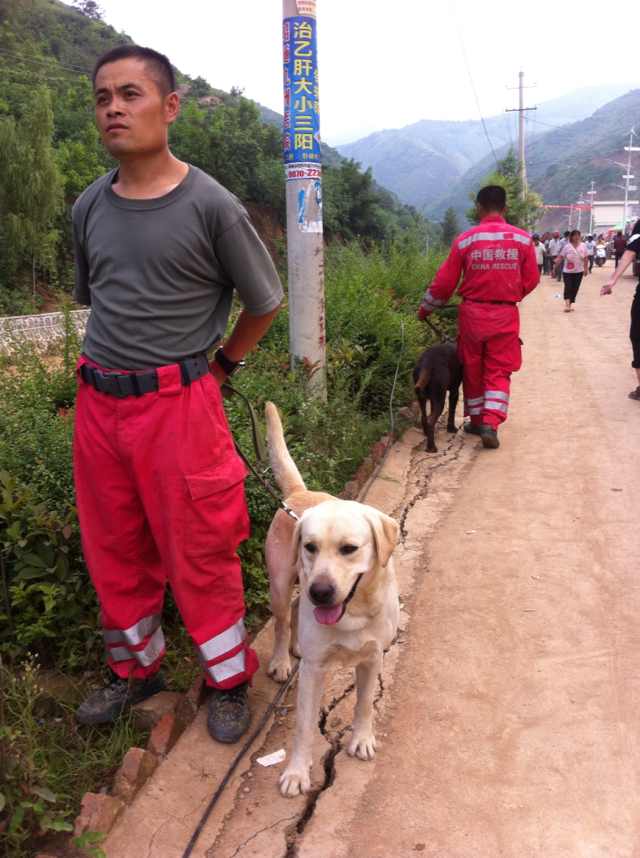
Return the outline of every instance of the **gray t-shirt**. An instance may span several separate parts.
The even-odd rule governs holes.
[[[118,196],[111,187],[116,177],[115,169],[89,186],[76,201],[72,214],[76,272],[75,301],[92,306],[82,352],[106,368],[143,369],[168,364],[206,351],[225,334],[234,288],[247,311],[253,315],[265,315],[281,303],[284,293],[270,255],[250,222],[246,211],[233,195],[200,169],[190,165],[186,178],[168,194],[154,199],[131,199]]]

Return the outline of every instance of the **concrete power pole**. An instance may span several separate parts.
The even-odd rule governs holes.
[[[591,189],[587,193],[590,198],[590,206],[589,229],[589,235],[593,235],[593,214],[594,196],[596,195],[595,186],[595,181],[591,180]]]
[[[292,367],[302,364],[309,373],[309,390],[316,397],[326,400],[325,317],[324,290],[324,255],[322,209],[322,178],[319,121],[319,84],[317,63],[316,0],[283,0],[284,135],[283,140],[286,186],[290,350]]]
[[[524,101],[523,82],[524,74],[522,70],[519,73],[519,135],[518,139],[519,153],[519,163],[521,186],[521,193],[523,201],[526,196],[526,183],[527,179],[526,174],[525,145]]]
[[[526,160],[525,149],[525,126],[524,117],[525,111],[538,109],[535,107],[524,107],[524,72],[520,70],[518,87],[519,93],[519,107],[515,109],[507,109],[506,112],[518,112],[519,116],[518,155],[521,198],[524,202],[527,192]]]
[[[640,147],[633,147],[633,137],[636,135],[633,126],[630,131],[629,140],[629,145],[623,148],[628,152],[628,156],[625,175],[622,176],[625,180],[625,191],[623,215],[622,229],[623,233],[626,233],[626,229],[628,213],[629,199],[630,183],[634,176],[631,172],[631,158],[632,152],[640,151]]]
[[[578,209],[578,216],[576,225],[576,229],[580,230],[581,226],[582,206],[584,203],[583,195],[581,194],[579,195],[578,204],[579,208]]]

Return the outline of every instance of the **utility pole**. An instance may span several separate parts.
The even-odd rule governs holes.
[[[519,83],[518,87],[519,93],[519,107],[516,109],[506,109],[506,112],[519,112],[519,118],[518,154],[519,166],[520,188],[521,200],[526,200],[527,186],[526,167],[525,144],[525,131],[524,112],[530,110],[536,110],[538,107],[524,107],[524,73],[521,69],[519,73]]]
[[[593,235],[593,212],[594,196],[596,195],[595,186],[595,181],[591,180],[591,189],[587,193],[590,197],[590,206],[589,229],[589,235]]]
[[[324,254],[322,208],[322,177],[319,120],[319,83],[317,61],[316,0],[283,0],[283,47],[284,103],[283,152],[285,166],[287,227],[289,320],[291,366],[304,366],[309,374],[309,391],[318,398],[326,401],[325,312],[324,289]]]
[[[584,199],[581,193],[578,200],[578,216],[576,225],[576,229],[580,230],[581,226],[582,206],[584,203]]]
[[[623,148],[628,152],[628,156],[625,175],[622,176],[625,180],[625,192],[622,229],[623,233],[626,233],[630,185],[630,181],[635,177],[631,172],[631,154],[635,151],[640,151],[640,147],[633,147],[633,137],[636,135],[633,126],[630,131],[629,140],[629,145]]]

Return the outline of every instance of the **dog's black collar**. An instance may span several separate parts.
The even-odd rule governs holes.
[[[349,593],[344,601],[342,606],[343,608],[340,618],[341,620],[344,615],[348,604],[354,596],[357,588],[364,574],[365,573],[360,573],[357,577]]]

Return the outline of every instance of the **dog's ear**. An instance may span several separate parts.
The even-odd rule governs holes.
[[[386,566],[397,543],[399,535],[399,526],[397,522],[389,516],[374,508],[365,505],[366,516],[372,530],[376,550],[379,562],[382,567]]]

